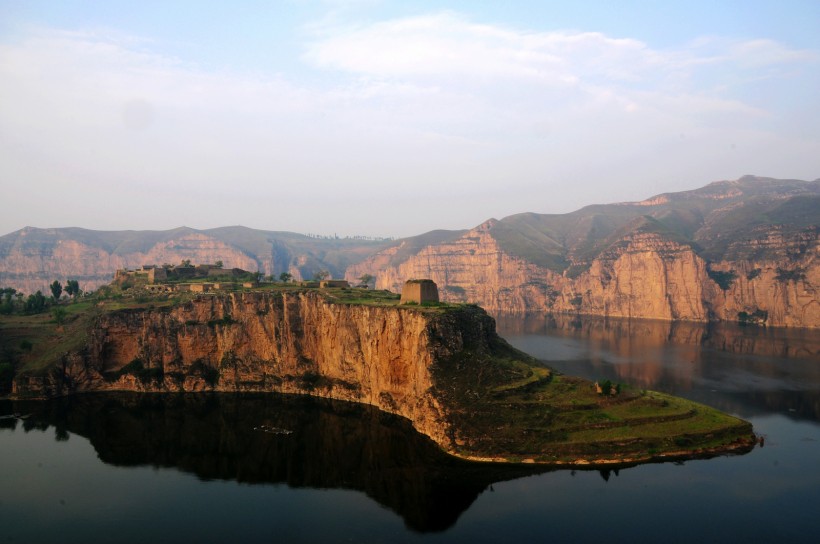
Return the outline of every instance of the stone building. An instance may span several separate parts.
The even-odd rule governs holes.
[[[439,302],[439,296],[436,283],[429,279],[411,279],[406,282],[402,290],[400,304],[413,303],[421,304],[425,302]]]
[[[349,282],[345,280],[323,280],[319,282],[319,286],[321,289],[332,288],[346,288],[350,287]]]

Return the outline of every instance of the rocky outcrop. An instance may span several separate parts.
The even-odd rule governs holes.
[[[390,259],[402,246],[384,251],[363,262],[349,267],[345,276],[351,281],[365,274],[376,276],[376,288],[400,292],[407,279],[430,278],[439,286],[440,297],[448,302],[475,302],[490,311],[523,312],[532,309],[546,307],[552,292],[548,286],[560,280],[560,275],[503,251],[491,233],[494,222],[489,221],[452,241],[428,246],[399,264],[391,265]]]
[[[482,309],[471,305],[400,306],[366,300],[360,303],[342,302],[351,292],[328,293],[317,290],[280,289],[203,295],[185,302],[155,301],[160,307],[135,302],[125,309],[81,316],[87,334],[83,341],[73,332],[70,343],[54,344],[14,379],[13,394],[16,398],[57,396],[86,391],[190,392],[273,392],[313,396],[362,403],[405,418],[449,453],[473,460],[559,464],[589,464],[616,465],[662,459],[698,457],[749,450],[754,442],[750,424],[708,408],[658,393],[626,389],[603,395],[590,381],[557,375],[509,345],[495,333],[495,322]],[[678,428],[666,423],[687,419],[695,432],[682,437]],[[612,406],[628,406],[627,415],[611,415]],[[52,362],[49,353],[65,353]],[[607,418],[608,424],[589,423]],[[613,442],[612,432],[623,438]]]
[[[444,313],[403,308],[348,305],[328,302],[317,291],[287,292],[248,292],[202,297],[168,310],[133,309],[102,314],[90,332],[85,349],[65,354],[57,368],[47,376],[20,376],[15,383],[15,394],[50,396],[83,391],[127,390],[138,391],[265,391],[300,394],[365,403],[409,419],[417,429],[448,448],[452,435],[438,399],[431,392],[433,387],[432,366],[469,345],[479,352],[488,349],[489,339],[494,336],[494,321],[478,308],[466,307]]]
[[[761,227],[730,246],[726,253],[733,258],[709,262],[697,250],[697,245],[666,232],[653,222],[645,220],[608,241],[606,247],[586,259],[577,258],[561,273],[513,255],[500,244],[495,234],[495,222],[488,222],[452,241],[428,246],[399,263],[390,262],[388,250],[348,269],[348,278],[369,274],[376,276],[376,287],[400,292],[404,281],[411,278],[430,278],[437,283],[443,300],[476,303],[493,312],[560,312],[604,316],[705,322],[712,320],[733,321],[792,327],[820,328],[820,229],[815,226],[787,232],[781,227]]]

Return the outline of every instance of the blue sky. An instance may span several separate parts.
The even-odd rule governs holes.
[[[201,228],[238,224],[264,229],[344,235],[408,236],[436,228],[470,228],[485,220],[521,212],[564,213],[587,204],[634,200],[748,174],[816,180],[820,169],[820,2],[390,2],[377,0],[252,2],[49,2],[0,0],[0,182],[13,201],[37,205],[7,206],[0,218],[0,235],[27,226],[77,226],[102,229],[163,229],[183,225]]]

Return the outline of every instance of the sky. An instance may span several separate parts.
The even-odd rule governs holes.
[[[469,229],[486,220],[524,212],[565,213],[589,204],[641,200],[659,193],[686,190],[748,174],[804,180],[820,179],[820,5],[818,1],[483,2],[479,1],[284,0],[277,2],[0,0],[0,186],[3,196],[0,235],[28,226],[131,230],[242,225],[258,229],[345,236],[409,236],[435,229]]]

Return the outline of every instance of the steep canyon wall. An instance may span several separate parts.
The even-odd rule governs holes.
[[[493,312],[553,311],[605,316],[696,321],[723,320],[727,321],[752,320],[775,326],[820,327],[820,246],[817,229],[808,229],[796,235],[786,236],[773,232],[763,233],[764,243],[780,248],[778,258],[757,258],[752,248],[762,242],[758,238],[747,241],[745,251],[735,248],[732,252],[740,258],[709,263],[690,245],[653,232],[635,232],[627,234],[588,262],[581,262],[561,274],[504,251],[492,234],[492,228],[484,225],[453,241],[426,247],[402,262],[393,263],[386,251],[348,269],[347,277],[352,279],[366,273],[376,276],[376,288],[400,291],[404,281],[411,278],[430,278],[437,283],[443,300],[476,303]]]

